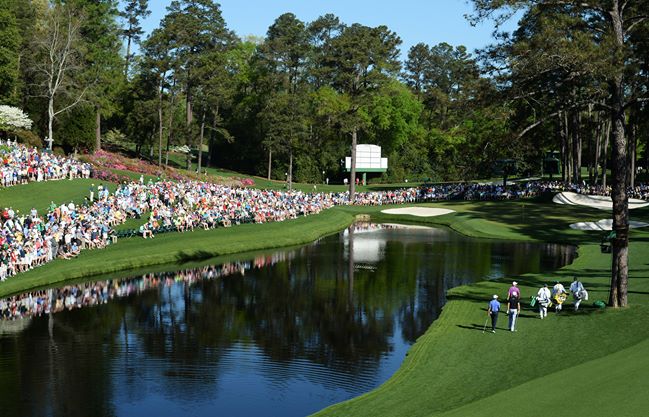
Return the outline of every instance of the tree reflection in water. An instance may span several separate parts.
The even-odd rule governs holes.
[[[413,343],[439,314],[448,288],[482,279],[555,268],[571,261],[575,250],[564,246],[473,241],[439,229],[409,229],[363,224],[345,232],[294,250],[276,251],[247,260],[172,272],[151,274],[123,280],[108,280],[44,290],[0,301],[0,411],[23,415],[136,415],[143,409],[157,409],[160,415],[174,415],[183,405],[237,414],[262,414],[267,406],[280,404],[284,415],[302,415],[369,390],[386,380],[398,367],[409,345]]]

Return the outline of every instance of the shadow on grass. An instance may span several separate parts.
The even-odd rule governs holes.
[[[548,242],[577,244],[592,243],[600,243],[602,232],[581,232],[570,229],[569,224],[580,221],[599,219],[603,217],[601,211],[585,207],[579,207],[579,212],[575,213],[574,207],[545,202],[543,199],[532,199],[502,202],[482,202],[477,206],[473,203],[468,203],[457,202],[461,206],[466,205],[466,210],[455,215],[463,221],[468,221],[476,219],[486,219],[504,224],[517,232],[533,239]]]
[[[484,328],[486,333],[487,332],[491,333],[491,326],[489,322],[488,322],[486,327],[485,329],[484,324],[480,324],[462,325],[457,325],[457,327],[468,330],[472,330],[483,331]]]
[[[199,251],[194,251],[190,253],[186,252],[180,252],[176,257],[176,263],[183,264],[198,261],[206,260],[217,256],[219,255],[208,251],[198,250]]]

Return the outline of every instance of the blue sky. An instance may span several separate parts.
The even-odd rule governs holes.
[[[492,42],[491,34],[494,26],[488,22],[473,28],[463,16],[472,12],[472,6],[465,0],[294,0],[220,0],[221,8],[227,26],[241,37],[248,35],[264,36],[268,28],[278,16],[286,12],[292,12],[301,20],[309,22],[326,13],[336,14],[345,24],[358,23],[370,26],[386,25],[402,38],[402,55],[405,57],[409,48],[419,42],[424,42],[432,46],[443,41],[455,46],[464,44],[470,51],[483,47]],[[160,19],[166,14],[166,7],[172,0],[150,0],[149,4],[152,14],[144,23],[144,29],[148,32],[158,26]]]

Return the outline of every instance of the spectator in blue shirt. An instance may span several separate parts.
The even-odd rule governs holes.
[[[500,304],[498,300],[498,295],[493,295],[493,299],[490,302],[488,308],[488,314],[491,318],[492,326],[492,333],[495,333],[496,326],[497,322],[498,314],[500,310]]]

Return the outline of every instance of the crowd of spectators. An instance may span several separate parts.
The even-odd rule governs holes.
[[[502,183],[466,183],[447,185],[432,185],[419,187],[419,201],[461,199],[474,201],[489,200],[506,200],[536,197],[545,193],[554,193],[566,191],[587,195],[610,196],[612,190],[611,186],[591,185],[583,183],[568,183],[561,181],[546,181],[537,180],[533,181],[511,183],[504,187]],[[649,200],[649,184],[639,184],[634,187],[629,187],[627,191],[630,198]]]
[[[28,147],[8,140],[5,142],[0,139],[0,185],[5,187],[33,182],[61,179],[90,178],[92,171],[91,165],[71,158],[60,157],[50,153],[41,152],[36,148]]]
[[[348,193],[307,193],[296,190],[283,191],[233,187],[197,181],[162,181],[145,183],[141,177],[140,181],[120,184],[112,195],[106,187],[100,186],[96,197],[93,189],[84,204],[52,204],[42,216],[34,207],[27,213],[19,213],[10,206],[0,210],[0,281],[58,258],[67,259],[77,256],[83,249],[98,249],[115,242],[117,235],[113,228],[132,218],[145,218],[137,232],[144,238],[153,238],[161,231],[192,231],[197,228],[209,229],[243,223],[262,223],[286,220],[317,213],[333,206],[350,204]],[[474,200],[495,200],[529,198],[546,192],[571,191],[586,194],[610,195],[610,187],[569,184],[558,181],[530,181],[509,185],[464,183],[440,185],[428,185],[416,188],[356,193],[352,204],[371,206],[457,199]],[[92,172],[91,166],[69,158],[62,158],[14,143],[0,143],[0,155],[2,159],[2,183],[7,185],[61,178],[89,177]],[[649,198],[649,186],[639,185],[630,190],[630,197]]]

